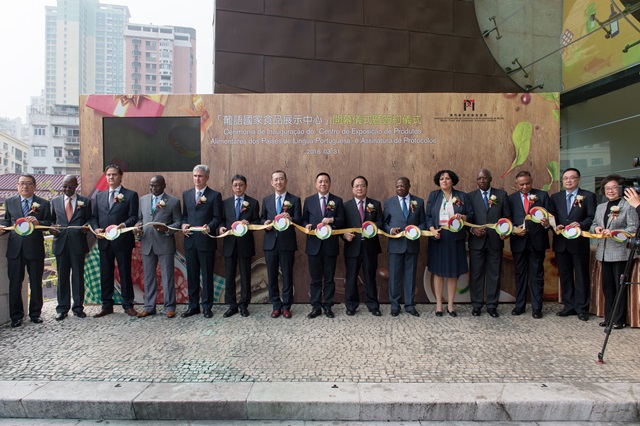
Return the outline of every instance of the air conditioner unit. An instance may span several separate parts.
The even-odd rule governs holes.
[[[56,157],[56,162],[60,163],[64,162],[64,159],[61,157]]]

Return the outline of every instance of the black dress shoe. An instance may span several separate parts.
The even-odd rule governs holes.
[[[598,324],[601,327],[606,327],[608,322],[607,321],[603,321]]]
[[[206,309],[203,314],[204,318],[211,318],[213,317],[213,313],[211,309]]]
[[[200,314],[200,309],[189,309],[180,315],[183,318],[187,318],[197,314]]]
[[[80,318],[86,318],[87,314],[83,311],[79,312],[73,312],[73,315]]]
[[[481,308],[475,307],[472,310],[472,316],[480,316],[481,314]]]
[[[511,315],[517,316],[521,315],[525,313],[525,309],[523,308],[515,308],[511,311]]]
[[[355,314],[355,310],[351,309],[347,309],[346,311],[346,315],[350,316],[354,316]]]
[[[499,314],[496,308],[489,308],[488,307],[487,312],[490,316],[495,318],[499,317]]]
[[[453,317],[457,317],[457,312],[455,310],[449,311],[448,307],[447,309],[447,313],[448,311],[449,316]]]
[[[238,308],[231,308],[231,307],[227,309],[227,310],[223,315],[224,318],[227,318],[232,316],[238,313]]]
[[[435,316],[440,317],[444,316],[443,315],[443,312],[441,311],[436,311],[435,314]]]
[[[325,310],[325,316],[328,318],[333,318],[335,317],[334,313],[333,313],[331,308],[329,308]]]
[[[581,321],[588,321],[589,317],[590,316],[586,313],[582,313],[578,314],[578,319]]]
[[[397,317],[400,313],[400,310],[398,309],[392,309],[391,312],[391,316]]]
[[[67,316],[67,313],[61,313],[63,312],[59,313],[58,313],[55,318],[56,321],[60,321],[64,320]]]
[[[382,316],[382,315],[379,309],[374,309],[370,311],[373,316]]]
[[[542,317],[542,315],[541,310],[534,310],[532,313],[532,317],[535,319],[541,319]]]
[[[625,324],[619,323],[614,323],[613,328],[614,329],[623,329],[625,326]]]
[[[313,319],[321,315],[322,313],[321,309],[317,308],[314,308],[308,315],[307,317],[311,319]]]
[[[577,314],[575,310],[567,310],[569,311],[562,310],[564,311],[557,312],[556,315],[560,317],[566,317],[570,316],[575,315]]]
[[[240,307],[240,313],[242,317],[248,317],[250,315],[248,309],[249,308],[244,307]]]
[[[11,327],[13,328],[20,327],[22,324],[22,319],[18,319],[16,320],[12,320],[11,323]]]
[[[39,324],[43,323],[43,319],[42,321],[41,317],[32,317],[31,320],[32,323]]]
[[[415,317],[419,317],[420,315],[418,311],[414,309],[408,311],[406,312]]]

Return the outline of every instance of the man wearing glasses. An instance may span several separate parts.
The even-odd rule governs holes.
[[[23,302],[21,291],[26,269],[28,274],[31,294],[29,305],[29,317],[34,324],[42,324],[41,313],[43,302],[42,280],[45,254],[43,231],[36,228],[26,235],[19,235],[15,229],[10,232],[6,254],[8,262],[9,294],[9,307],[11,323],[11,327],[21,327],[24,314]],[[24,218],[35,227],[39,225],[46,226],[51,225],[49,201],[35,195],[36,185],[36,180],[34,176],[29,174],[21,174],[18,178],[17,188],[19,194],[7,199],[5,203],[5,216],[0,227],[0,236],[8,232],[5,227],[15,226],[18,219]]]
[[[573,239],[566,238],[562,235],[554,234],[553,239],[553,249],[555,253],[560,281],[564,309],[555,315],[562,317],[577,315],[579,320],[587,321],[589,317],[590,292],[590,246],[589,239],[580,237]],[[579,170],[574,168],[567,168],[562,175],[562,182],[564,189],[550,196],[549,211],[555,217],[558,231],[563,230],[567,227],[574,227],[578,231],[589,230],[594,219],[597,203],[595,193],[579,188],[581,176]]]
[[[83,306],[84,296],[84,267],[85,257],[89,250],[86,233],[88,228],[79,228],[88,224],[91,219],[91,200],[76,193],[78,182],[76,176],[66,175],[63,181],[63,195],[52,198],[51,205],[51,212],[52,224],[66,229],[51,228],[50,233],[54,235],[53,246],[53,252],[56,258],[57,274],[58,274],[56,320],[61,321],[66,318],[70,308],[74,315],[80,318],[86,318]],[[71,307],[71,296],[73,296],[73,307]]]

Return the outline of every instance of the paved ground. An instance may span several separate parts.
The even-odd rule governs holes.
[[[202,426],[206,425],[217,426],[260,426],[264,425],[275,426],[480,426],[484,425],[499,426],[628,426],[632,423],[624,422],[467,422],[463,421],[457,422],[442,421],[388,422],[383,421],[377,422],[312,421],[270,421],[266,420],[256,421],[162,421],[142,421],[94,420],[11,419],[10,419],[0,419],[0,426],[43,426],[47,425],[62,426],[140,426]]]
[[[20,328],[0,327],[0,380],[116,381],[163,382],[237,382],[470,383],[575,383],[640,382],[639,354],[640,332],[635,329],[613,330],[603,365],[595,363],[605,335],[595,316],[585,323],[575,317],[561,318],[555,316],[558,305],[545,305],[543,320],[533,320],[529,313],[518,317],[509,315],[513,305],[502,305],[500,318],[471,317],[469,305],[458,305],[459,318],[435,318],[435,305],[419,305],[420,319],[404,313],[396,318],[390,317],[388,306],[383,306],[383,317],[374,317],[365,310],[352,317],[346,316],[342,305],[335,306],[336,318],[307,319],[308,305],[294,305],[292,320],[270,318],[270,307],[266,305],[250,306],[251,317],[222,318],[225,307],[215,306],[213,319],[197,317],[167,319],[163,314],[142,319],[130,318],[117,309],[116,314],[99,319],[70,317],[61,322],[55,322],[55,302],[47,302],[43,311],[44,324],[36,325],[28,321]],[[98,312],[98,306],[87,307],[88,314]]]

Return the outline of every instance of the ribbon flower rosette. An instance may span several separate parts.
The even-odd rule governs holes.
[[[284,201],[283,207],[282,209],[283,211],[287,211],[292,207],[292,203],[289,201]]]
[[[375,210],[375,209],[372,203],[368,203],[366,207],[366,211],[369,213],[373,213]]]
[[[416,200],[412,200],[410,203],[410,211],[412,212],[416,209],[418,204]]]
[[[248,201],[243,201],[242,204],[241,213],[247,210],[248,210],[249,206],[249,205]]]
[[[207,202],[207,199],[204,195],[200,197],[197,203],[197,205],[204,204]]]
[[[617,218],[619,214],[620,208],[619,206],[612,206],[610,210],[611,213],[611,217],[615,219],[616,218]]]
[[[582,207],[582,204],[581,204],[584,199],[584,196],[580,195],[577,195],[574,202],[574,206],[576,205],[580,207]]]
[[[488,200],[488,205],[490,209],[493,206],[498,204],[497,200],[497,196],[495,195],[491,195]]]

